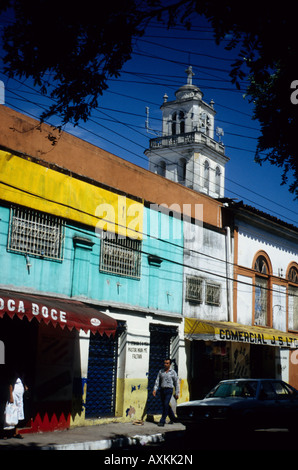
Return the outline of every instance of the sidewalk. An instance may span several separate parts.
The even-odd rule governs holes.
[[[115,423],[102,424],[93,426],[75,427],[68,430],[43,433],[24,434],[23,439],[9,438],[5,440],[0,439],[0,451],[7,450],[97,450],[120,449],[124,447],[139,445],[145,445],[149,443],[160,442],[164,441],[166,433],[174,432],[179,434],[183,432],[185,428],[181,423],[167,424],[163,427],[158,427],[157,423],[145,422],[141,425],[134,424],[134,422],[126,423],[113,422]]]

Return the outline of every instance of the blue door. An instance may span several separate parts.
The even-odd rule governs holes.
[[[150,327],[150,345],[149,366],[148,387],[147,410],[147,414],[161,414],[162,412],[161,400],[158,392],[155,398],[152,393],[156,378],[159,371],[164,365],[164,360],[166,357],[170,357],[171,341],[174,336],[177,336],[177,329],[178,328],[152,324]]]
[[[97,333],[90,336],[87,384],[87,390],[85,414],[86,418],[99,418],[105,416],[114,416],[115,412],[116,384],[117,359],[118,339],[117,335],[113,338],[105,335],[101,336]]]

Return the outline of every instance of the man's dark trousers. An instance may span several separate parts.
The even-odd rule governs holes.
[[[170,419],[170,420],[174,421],[176,419],[172,409],[169,404],[172,396],[173,394],[173,388],[161,388],[160,390],[162,405],[162,416],[160,422],[161,424],[165,424],[165,422],[168,415]]]

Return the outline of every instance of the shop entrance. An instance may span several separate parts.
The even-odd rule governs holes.
[[[156,399],[152,394],[157,375],[160,369],[163,369],[164,364],[164,360],[166,357],[170,357],[171,347],[171,341],[173,337],[177,336],[177,328],[160,325],[150,324],[150,350],[149,363],[148,386],[148,395],[146,409],[148,415],[161,414],[162,412],[162,408],[161,401],[158,396]]]
[[[268,346],[254,345],[250,344],[250,353],[251,375],[252,378],[275,378],[276,374],[275,373],[276,369],[275,364],[275,347]]]
[[[29,388],[29,390],[33,390],[35,379],[35,364],[38,329],[38,323],[35,319],[30,323],[26,318],[22,319],[16,317],[12,319],[5,315],[0,321],[0,340],[3,342],[5,355],[4,359],[5,363],[0,365],[0,369],[1,379],[5,387],[7,386],[7,380],[10,381],[10,377],[16,372]],[[19,423],[23,426],[29,426],[32,413],[32,398],[24,400],[24,409],[25,419],[23,423]]]
[[[230,348],[229,343],[220,342],[191,341],[191,352],[190,369],[191,373],[190,386],[190,399],[192,400],[204,398],[207,393],[221,380],[230,378]]]

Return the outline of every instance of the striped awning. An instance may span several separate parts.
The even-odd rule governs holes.
[[[39,295],[0,290],[0,319],[6,314],[13,319],[15,316],[22,319],[26,317],[30,323],[34,318],[39,322],[50,324],[71,330],[74,328],[78,330],[82,329],[83,331],[111,335],[115,334],[117,326],[117,321],[97,309],[82,302],[71,300]]]

